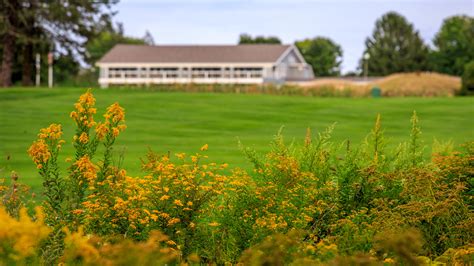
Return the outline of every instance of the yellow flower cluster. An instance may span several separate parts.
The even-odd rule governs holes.
[[[109,243],[98,237],[93,235],[85,235],[81,227],[77,232],[72,232],[65,230],[66,236],[64,241],[65,245],[65,252],[60,261],[67,265],[158,265],[177,264],[179,253],[175,247],[176,242],[169,240],[167,236],[157,231],[151,232],[147,241],[139,242],[133,242],[129,240],[122,240]]]
[[[124,121],[125,117],[124,109],[117,103],[115,103],[113,104],[107,108],[107,113],[103,116],[108,120],[109,120],[113,123],[118,123],[122,121]]]
[[[71,112],[70,116],[76,123],[80,127],[85,126],[83,127],[89,128],[93,127],[96,123],[93,118],[93,115],[98,111],[94,107],[96,101],[89,89],[87,92],[81,95],[77,103],[74,105],[76,110]]]
[[[48,147],[48,146],[43,139],[39,139],[32,144],[28,150],[28,153],[37,167],[39,169],[43,168],[43,164],[47,163],[48,161],[51,157],[51,153]]]
[[[45,139],[52,140],[59,140],[63,134],[61,124],[52,124],[47,128],[45,128],[41,129],[39,134],[38,135],[39,138],[42,139],[47,140]]]
[[[77,170],[84,179],[90,184],[91,184],[96,180],[97,176],[97,168],[91,161],[88,155],[85,155],[77,160],[74,164],[77,168]]]
[[[51,124],[49,127],[41,129],[38,135],[38,139],[32,144],[28,150],[28,154],[36,165],[38,169],[42,169],[45,163],[47,163],[52,156],[52,153],[56,150],[60,149],[64,141],[60,139],[63,133],[62,129],[60,124]]]
[[[124,110],[117,102],[107,108],[106,114],[104,114],[105,122],[101,123],[98,123],[95,129],[96,135],[99,140],[103,140],[108,134],[110,134],[115,138],[123,131],[126,129],[126,125],[124,124],[125,120],[125,114]]]
[[[284,232],[290,228],[296,228],[303,229],[307,227],[321,211],[322,202],[317,202],[317,196],[321,193],[317,189],[316,184],[318,180],[312,173],[302,171],[296,159],[293,156],[271,153],[266,156],[270,161],[262,166],[257,172],[262,176],[262,182],[258,182],[254,192],[256,198],[259,202],[258,206],[254,211],[241,219],[249,219],[248,215],[255,216],[256,221],[253,227],[256,229],[260,228],[272,231],[277,231]]]
[[[35,255],[39,248],[40,243],[46,238],[51,231],[49,227],[44,224],[44,216],[40,207],[36,207],[36,219],[32,219],[29,217],[25,208],[21,209],[18,220],[11,217],[2,206],[0,209],[0,245],[1,249],[0,256],[8,255],[15,260],[20,260]],[[9,254],[8,252],[13,252]]]

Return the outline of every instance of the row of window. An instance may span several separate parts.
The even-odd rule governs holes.
[[[263,75],[263,68],[244,68],[240,67],[231,69],[232,68],[180,68],[153,68],[108,68],[108,78],[261,78]]]

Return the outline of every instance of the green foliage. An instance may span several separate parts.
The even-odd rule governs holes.
[[[384,76],[394,73],[420,71],[428,69],[428,56],[429,52],[428,48],[423,42],[419,34],[409,22],[404,17],[397,13],[393,12],[389,12],[376,21],[375,28],[371,37],[367,38],[365,42],[365,49],[363,54],[369,53],[370,57],[368,61],[368,75],[373,76]],[[359,68],[364,71],[365,58],[360,60]]]
[[[158,152],[164,153],[168,151],[189,153],[207,142],[211,148],[208,152],[210,157],[237,167],[249,170],[251,166],[240,153],[237,144],[236,135],[243,142],[259,151],[265,150],[268,139],[281,125],[285,125],[285,137],[289,140],[300,137],[306,127],[321,129],[337,121],[337,130],[333,131],[332,140],[339,143],[349,137],[352,149],[366,136],[377,113],[383,117],[383,125],[387,130],[391,141],[387,143],[387,148],[396,148],[397,144],[407,139],[410,131],[409,117],[415,106],[419,114],[423,114],[423,125],[424,131],[421,137],[426,144],[431,144],[434,138],[441,140],[451,139],[456,146],[470,139],[474,129],[472,99],[467,97],[431,98],[383,98],[375,100],[366,98],[303,97],[289,89],[283,88],[285,94],[295,96],[273,95],[268,91],[257,93],[258,87],[245,93],[241,86],[241,93],[205,93],[207,87],[201,85],[202,93],[170,92],[174,87],[168,88],[169,92],[159,91],[158,88],[117,88],[95,91],[101,109],[117,101],[129,110],[129,119],[134,125],[121,138],[114,153],[118,155],[126,146],[126,155],[123,161],[123,166],[133,176],[141,174],[140,165],[136,158],[144,157],[143,147],[149,146]],[[70,111],[72,102],[83,90],[67,87],[52,90],[45,88],[17,88],[0,91],[0,115],[2,122],[0,129],[0,150],[4,153],[0,158],[0,167],[7,173],[13,170],[17,171],[24,183],[32,187],[32,191],[40,195],[42,179],[33,177],[37,171],[25,152],[37,132],[30,129],[46,127],[51,120],[64,126],[65,134],[73,135],[73,129],[67,115]],[[66,145],[62,147],[65,154],[73,154],[73,145]],[[61,168],[66,169],[65,155],[57,161]],[[425,158],[429,155],[430,150],[426,149],[424,153]],[[222,103],[227,107],[222,110]],[[275,95],[279,92],[274,88]]]
[[[474,61],[471,61],[464,66],[464,72],[462,76],[462,87],[460,93],[462,95],[470,95],[474,94]]]
[[[314,74],[317,76],[335,76],[340,75],[340,66],[342,62],[342,58],[343,54],[341,47],[330,39],[322,37],[317,37],[313,39],[307,39],[300,41],[295,42],[295,44],[298,48],[303,56],[306,62],[312,66]]]
[[[358,264],[380,264],[389,263],[416,265],[442,259],[456,263],[468,261],[474,253],[472,227],[472,183],[474,168],[474,144],[468,143],[463,151],[451,151],[448,144],[438,144],[443,154],[434,154],[431,162],[423,159],[421,152],[424,147],[420,141],[421,131],[416,113],[412,117],[411,136],[397,149],[387,148],[381,115],[377,115],[373,129],[364,142],[358,145],[345,141],[341,143],[332,140],[334,125],[315,135],[308,129],[304,141],[285,142],[281,128],[270,144],[270,151],[263,153],[247,148],[242,148],[254,166],[250,173],[240,169],[227,170],[228,164],[208,163],[208,157],[198,153],[188,156],[183,153],[161,155],[150,152],[143,162],[145,176],[131,177],[114,163],[112,151],[117,136],[125,129],[123,108],[116,103],[109,106],[102,122],[95,123],[95,98],[88,92],[80,97],[70,117],[76,122],[77,130],[73,142],[76,153],[65,176],[59,174],[57,161],[62,142],[62,127],[56,123],[42,129],[28,151],[44,180],[45,200],[45,218],[37,209],[36,220],[30,219],[24,208],[8,213],[8,203],[0,207],[0,246],[3,251],[0,258],[9,264],[32,262],[48,264],[65,263],[71,265],[107,265],[116,264],[139,265],[152,263],[195,263],[212,264],[241,263],[253,265]],[[103,158],[94,158],[98,144],[103,144]],[[0,186],[0,191],[11,198],[8,186]],[[207,143],[199,149],[204,153],[208,148]],[[18,209],[21,204],[14,203],[10,209]]]
[[[145,39],[129,37],[124,35],[122,25],[118,23],[117,27],[107,27],[103,29],[98,33],[97,37],[91,39],[85,44],[85,48],[87,52],[86,62],[92,66],[104,55],[113,48],[116,44],[138,44],[140,45],[147,44],[147,42],[151,42],[151,35],[147,34],[146,41]]]
[[[0,2],[0,35],[5,39],[3,43],[2,70],[0,77],[3,86],[11,86],[12,70],[18,64],[22,69],[22,80],[24,85],[32,85],[33,67],[36,53],[45,54],[50,51],[55,53],[57,57],[66,56],[72,57],[67,61],[76,61],[77,58],[82,59],[85,55],[84,43],[94,37],[98,29],[109,26],[111,22],[112,11],[111,7],[118,1],[114,0],[92,1],[84,0],[65,3],[56,1],[17,1],[8,0]],[[20,58],[14,58],[15,54],[21,54]]]
[[[453,75],[460,76],[464,74],[465,65],[474,59],[474,18],[471,16],[464,15],[450,17],[444,20],[440,30],[436,35],[433,41],[435,48],[431,56],[433,67],[436,71]]]
[[[278,37],[272,36],[264,37],[266,36],[258,36],[252,37],[251,35],[247,34],[244,33],[239,36],[239,39],[238,44],[279,44],[283,43],[281,41]]]

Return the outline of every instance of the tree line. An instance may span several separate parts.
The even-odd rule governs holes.
[[[464,68],[470,62],[474,60],[474,18],[466,15],[453,16],[445,19],[433,42],[434,47],[430,48],[423,40],[413,24],[401,15],[395,12],[388,12],[376,21],[374,29],[371,36],[367,37],[364,51],[359,62],[358,73],[349,73],[353,75],[364,75],[366,70],[370,76],[384,76],[394,73],[420,71],[435,71],[452,75],[460,76],[465,72]],[[343,52],[341,46],[329,38],[320,36],[295,42],[307,63],[311,65],[316,76],[337,76],[341,75],[340,67],[342,62]],[[258,43],[281,43],[280,38],[273,36],[268,37],[260,36],[252,37],[247,34],[241,34],[239,44]],[[367,69],[364,68],[365,60],[368,60]],[[368,59],[364,59],[364,55],[368,56]]]
[[[78,75],[81,69],[81,65],[92,65],[117,43],[142,44],[153,44],[153,39],[148,31],[142,39],[124,36],[122,24],[112,24],[112,18],[115,13],[112,8],[119,0],[106,0],[94,1],[86,0],[64,1],[36,0],[0,0],[0,38],[2,42],[0,49],[1,64],[0,71],[0,86],[8,87],[15,83],[21,83],[24,87],[33,85],[36,54],[41,55],[40,64],[41,69],[47,68],[48,53],[52,52],[54,59],[54,79],[59,82],[72,79]],[[41,71],[41,80],[46,80],[46,71]],[[97,74],[92,73],[92,79],[97,81]]]
[[[117,43],[138,44],[154,44],[153,38],[148,31],[143,38],[125,37],[122,25],[112,23],[112,18],[115,13],[112,9],[117,0],[91,1],[87,0],[65,1],[33,0],[0,0],[0,38],[3,42],[0,46],[1,65],[0,72],[0,86],[6,87],[19,83],[25,86],[33,85],[35,54],[41,54],[41,68],[47,68],[47,54],[52,51],[54,55],[55,73],[55,81],[59,82],[76,78],[81,76],[93,83],[97,81],[97,74],[91,69],[80,75],[81,65],[92,65]],[[385,76],[393,73],[419,71],[433,71],[460,76],[466,73],[465,67],[474,60],[474,18],[466,15],[453,16],[445,19],[434,39],[432,48],[425,43],[412,23],[396,12],[388,12],[377,20],[372,35],[365,40],[365,49],[361,57],[357,71],[347,75],[356,75]],[[295,45],[300,51],[307,63],[311,65],[316,76],[340,76],[343,51],[340,45],[326,37],[319,36],[297,41]],[[277,44],[282,42],[277,36],[252,36],[248,34],[240,34],[238,44],[262,43]],[[363,58],[366,53],[369,57],[368,62]],[[44,81],[46,71],[41,71]]]

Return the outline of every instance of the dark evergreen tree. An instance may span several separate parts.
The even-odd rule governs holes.
[[[372,76],[383,76],[399,72],[410,72],[427,70],[429,66],[428,62],[429,50],[420,37],[418,31],[415,30],[413,25],[408,22],[403,16],[395,12],[389,12],[376,21],[375,28],[371,37],[367,38],[365,42],[365,49],[364,54],[368,53],[370,57],[368,64],[368,74]],[[365,61],[361,58],[359,68],[363,71],[365,71],[364,65]]]

